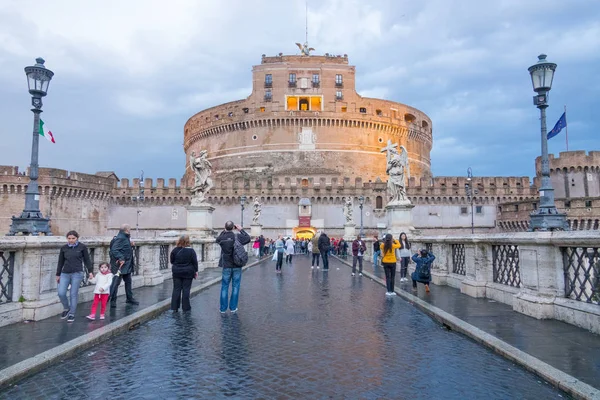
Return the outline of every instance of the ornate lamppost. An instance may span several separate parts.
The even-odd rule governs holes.
[[[474,231],[474,222],[473,203],[474,199],[473,194],[474,192],[472,186],[472,178],[473,176],[471,167],[468,167],[467,172],[467,182],[465,185],[465,189],[467,197],[467,201],[470,203],[471,221],[471,232],[473,235]]]
[[[362,239],[364,237],[363,224],[363,208],[364,200],[365,200],[364,196],[361,196],[357,199],[359,200],[360,216],[360,235]]]
[[[243,229],[244,221],[244,215],[245,203],[247,199],[248,198],[244,195],[240,197],[241,213],[241,226]]]
[[[32,104],[33,108],[31,110],[34,114],[32,151],[29,172],[30,181],[25,194],[25,205],[24,209],[19,217],[13,216],[10,230],[8,235],[15,235],[18,233],[25,235],[38,235],[43,232],[46,235],[51,235],[49,223],[50,219],[43,216],[39,206],[39,189],[38,185],[39,167],[38,160],[40,129],[40,116],[42,105],[42,97],[46,96],[49,84],[54,74],[53,72],[44,67],[44,59],[38,57],[34,66],[25,67],[25,72],[27,76],[29,92],[32,97]]]
[[[532,80],[533,90],[538,94],[533,97],[534,105],[540,109],[541,117],[541,146],[542,150],[541,163],[541,186],[539,190],[540,204],[537,210],[530,214],[530,230],[538,230],[542,231],[555,230],[567,230],[568,227],[565,213],[559,213],[555,206],[554,199],[554,191],[551,184],[549,166],[547,137],[546,116],[546,109],[548,106],[548,93],[551,89],[554,74],[557,64],[548,62],[545,54],[538,55],[538,62],[534,65],[528,68]]]

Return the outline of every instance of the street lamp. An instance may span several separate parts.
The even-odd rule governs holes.
[[[471,232],[473,235],[474,231],[474,224],[473,201],[474,199],[473,194],[474,192],[472,186],[472,177],[473,179],[472,171],[471,167],[468,167],[467,172],[467,182],[465,185],[465,189],[467,197],[468,202],[470,203],[471,213]]]
[[[364,237],[363,224],[363,208],[364,200],[365,200],[364,196],[361,196],[357,199],[359,200],[360,216],[360,235],[362,239]]]
[[[554,204],[554,191],[551,184],[550,179],[547,138],[546,115],[546,109],[548,106],[548,93],[551,89],[554,72],[557,66],[556,64],[546,61],[546,55],[542,54],[538,56],[538,62],[534,65],[528,68],[532,80],[533,90],[538,94],[533,97],[534,105],[540,109],[541,117],[541,146],[542,150],[541,165],[541,186],[539,190],[540,204],[537,210],[530,214],[530,230],[538,230],[542,231],[553,230],[567,230],[568,227],[565,213],[559,213]]]
[[[244,219],[244,211],[245,207],[244,207],[247,197],[244,195],[240,197],[241,213],[241,226],[243,229]]]
[[[39,167],[38,160],[40,129],[40,116],[42,105],[42,97],[46,96],[49,84],[54,74],[54,73],[44,67],[44,59],[38,57],[34,66],[25,67],[25,72],[27,77],[29,92],[32,97],[32,104],[33,108],[31,110],[34,114],[33,137],[30,168],[29,169],[29,176],[30,180],[25,195],[25,205],[24,209],[19,217],[13,216],[10,230],[8,235],[14,235],[18,233],[36,235],[43,233],[46,235],[51,235],[49,223],[50,218],[44,218],[39,207],[39,189],[38,185]]]

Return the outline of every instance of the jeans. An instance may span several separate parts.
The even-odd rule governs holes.
[[[124,281],[125,287],[126,296],[126,300],[133,300],[132,281],[131,274],[123,274],[119,276],[114,276],[111,284],[110,295],[110,299],[111,303],[116,303],[117,295],[119,287],[122,281]]]
[[[396,263],[382,263],[384,268],[386,280],[386,284],[387,292],[389,293],[394,292],[395,281],[396,267]]]
[[[314,266],[316,262],[316,264],[317,268],[319,266],[319,262],[320,254],[318,253],[312,253],[312,262],[311,266]]]
[[[173,277],[173,289],[171,303],[171,310],[178,310],[181,302],[183,312],[191,310],[190,299],[190,294],[193,278],[181,278]]]
[[[401,264],[400,277],[402,278],[406,278],[407,274],[407,270],[410,258],[411,257],[402,257],[401,260]]]
[[[378,259],[379,259],[381,254],[381,250],[376,250],[378,251],[374,251],[373,256],[373,262],[374,266],[377,266],[378,264]]]
[[[240,286],[242,274],[242,268],[223,268],[222,277],[222,284],[220,298],[220,311],[225,312],[229,306],[230,311],[237,310],[238,306],[238,302]],[[232,286],[231,297],[228,305],[228,295],[230,282],[232,282]]]
[[[328,258],[328,251],[324,251],[326,252],[322,252],[321,254],[323,261],[323,268],[324,270],[328,270],[329,269]]]
[[[363,274],[362,273],[363,267],[363,256],[353,256],[352,272],[353,274],[356,273],[356,266],[358,260],[359,268],[359,273]]]
[[[61,273],[58,288],[58,295],[61,302],[64,310],[68,310],[70,315],[75,315],[76,310],[78,301],[78,291],[81,283],[83,279],[83,272],[76,272],[74,273]],[[66,294],[69,284],[71,285],[70,294],[70,305]]]
[[[283,251],[277,251],[277,257],[276,266],[276,270],[281,270],[283,261]]]

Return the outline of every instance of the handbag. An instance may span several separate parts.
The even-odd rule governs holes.
[[[278,253],[276,250],[273,254],[272,261],[277,261],[277,257]]]

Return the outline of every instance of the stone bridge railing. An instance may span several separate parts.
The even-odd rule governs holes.
[[[57,284],[55,278],[60,247],[67,243],[63,237],[9,237],[0,239],[0,326],[25,320],[40,320],[60,313],[62,309],[57,293]],[[169,256],[177,238],[170,238],[134,239],[134,266],[133,287],[152,286],[160,284],[166,279],[171,279]],[[192,239],[192,246],[197,252],[200,270],[216,267],[220,253],[220,249],[213,239]],[[88,246],[96,274],[100,262],[109,260],[108,251],[111,237],[83,237],[80,241]],[[93,297],[93,286],[87,284],[87,276],[79,292],[79,302],[91,301]]]
[[[514,310],[537,318],[552,318],[573,324],[600,334],[600,237],[597,232],[550,232],[457,236],[415,237],[412,241],[413,249],[427,248],[437,256],[432,269],[433,284],[448,285],[460,289],[462,293],[475,297],[489,298],[512,306]]]

